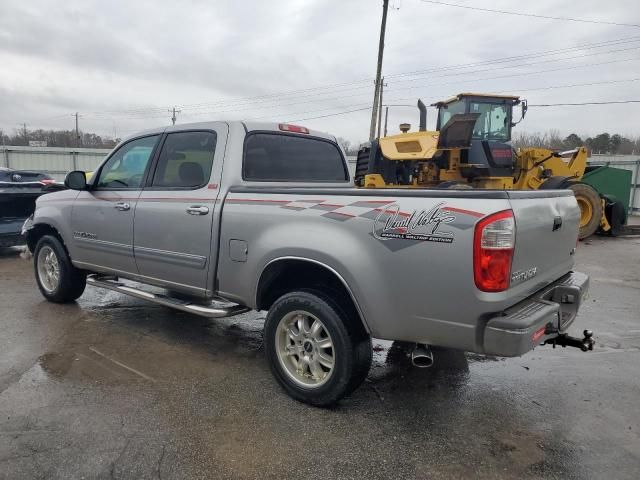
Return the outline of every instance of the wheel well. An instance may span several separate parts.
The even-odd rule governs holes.
[[[43,236],[48,235],[52,235],[59,239],[66,251],[66,246],[61,236],[57,230],[53,227],[47,224],[37,224],[28,232],[26,238],[29,251],[33,253],[38,242]]]
[[[269,264],[262,274],[258,286],[256,298],[257,310],[269,310],[276,300],[288,292],[300,290],[316,290],[329,296],[332,300],[336,301],[349,317],[357,320],[358,326],[364,335],[368,330],[365,321],[358,309],[349,289],[338,275],[328,267],[308,260],[290,259],[283,259]]]

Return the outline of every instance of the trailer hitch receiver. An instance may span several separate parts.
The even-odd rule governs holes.
[[[584,338],[580,339],[580,338],[570,336],[566,333],[558,334],[555,338],[547,339],[544,343],[544,345],[550,344],[554,348],[558,345],[563,347],[573,347],[578,348],[584,352],[592,351],[596,341],[593,338],[593,332],[590,330],[584,330],[583,332]]]

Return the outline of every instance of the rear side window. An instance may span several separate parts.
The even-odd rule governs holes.
[[[243,179],[248,180],[261,181],[340,182],[348,180],[348,176],[341,153],[335,144],[323,140],[282,134],[256,133],[248,136],[245,144],[243,168]]]
[[[216,143],[216,134],[212,132],[195,132],[178,132],[168,134],[164,143],[158,159],[156,170],[153,177],[152,187],[183,188],[199,188],[208,182],[211,174]]]

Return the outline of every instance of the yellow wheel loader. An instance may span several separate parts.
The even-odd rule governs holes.
[[[419,100],[420,122],[419,131],[410,132],[410,124],[400,124],[401,134],[376,139],[358,152],[355,177],[356,185],[367,188],[470,188],[493,189],[573,189],[581,211],[579,239],[584,239],[600,229],[606,232],[612,231],[612,217],[616,216],[614,226],[621,226],[626,220],[626,213],[613,199],[607,200],[592,186],[581,181],[587,170],[587,150],[584,146],[563,153],[541,148],[521,148],[515,151],[510,144],[512,128],[523,119],[527,111],[527,101],[514,96],[463,93],[433,105],[438,111],[436,131],[426,131],[426,106]],[[519,105],[521,109],[520,118],[515,123],[513,118],[514,108]]]

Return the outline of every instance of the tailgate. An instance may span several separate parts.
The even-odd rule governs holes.
[[[512,264],[511,289],[516,289],[520,293],[529,294],[540,289],[569,272],[573,267],[575,249],[577,242],[580,212],[573,193],[568,190],[539,190],[537,191],[510,191],[509,196],[516,223],[516,238],[514,255]]]

